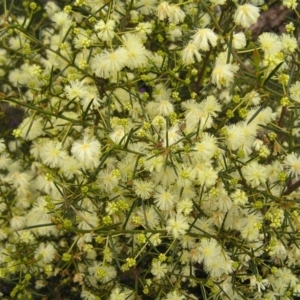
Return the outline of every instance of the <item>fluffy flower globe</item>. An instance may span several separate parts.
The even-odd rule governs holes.
[[[165,190],[162,186],[158,186],[156,189],[156,191],[154,197],[155,198],[154,202],[160,210],[165,211],[172,209],[175,203],[175,201],[177,198],[169,189]]]
[[[43,129],[43,123],[41,118],[36,118],[26,117],[28,118],[24,118],[22,122],[19,126],[19,128],[21,131],[21,132],[20,136],[25,140],[29,140],[31,141],[35,139],[40,136],[45,135],[45,131]]]
[[[169,2],[164,1],[162,2],[158,5],[156,9],[157,11],[157,15],[158,19],[162,21],[163,20],[167,18],[170,12],[171,8],[169,4],[167,3]]]
[[[163,300],[185,300],[186,298],[185,296],[181,294],[177,291],[176,290],[172,292],[171,292],[166,295],[167,296],[161,299]]]
[[[115,50],[104,50],[101,54],[97,54],[91,61],[91,67],[97,76],[103,78],[109,78],[109,77],[114,75],[123,68],[126,64],[128,55],[128,51],[124,48],[120,47]]]
[[[186,216],[185,218],[182,214],[178,214],[168,219],[167,222],[166,230],[174,236],[174,238],[178,238],[180,236],[184,235],[187,231],[189,229],[189,225]]]
[[[44,8],[45,8],[47,14],[50,18],[56,13],[60,11],[60,7],[54,2],[52,1],[48,1],[45,6]]]
[[[168,18],[170,23],[177,24],[182,23],[185,17],[185,12],[177,5],[170,5],[168,2],[164,1],[165,2],[161,2],[157,7],[157,15],[159,20],[166,20],[164,19]]]
[[[6,169],[11,165],[12,161],[12,160],[9,155],[8,153],[4,153],[0,154],[0,169],[2,170]]]
[[[282,49],[282,43],[280,39],[277,34],[268,32],[264,32],[258,37],[258,41],[262,50],[265,54],[266,55],[273,55],[281,51]]]
[[[214,68],[212,73],[212,77],[211,79],[212,83],[216,85],[218,89],[221,89],[223,87],[227,87],[233,82],[235,73],[237,69],[236,68],[235,66],[229,63],[227,64],[217,64]]]
[[[118,177],[114,176],[113,173],[106,169],[105,170],[101,170],[98,175],[99,182],[102,186],[105,191],[109,193],[117,186],[119,180]]]
[[[34,254],[35,258],[38,262],[41,265],[45,265],[51,263],[55,257],[55,256],[57,252],[53,245],[48,243],[46,246],[44,242],[41,242],[38,247],[35,251]]]
[[[149,181],[137,180],[135,180],[133,184],[135,193],[144,200],[148,199],[152,194],[154,189],[154,185],[153,182]]]
[[[124,127],[122,126],[117,126],[112,133],[109,134],[109,136],[114,143],[118,144],[123,142],[124,144],[125,140],[125,137],[126,133]]]
[[[153,27],[152,29],[152,24],[149,22],[141,22],[136,26],[135,30],[137,31],[138,36],[144,39],[147,37],[145,36],[151,34]]]
[[[133,296],[133,291],[125,287],[122,288],[118,286],[115,286],[111,292],[110,297],[107,299],[112,300],[130,299],[134,299]]]
[[[139,0],[137,1],[136,2],[137,10],[140,11],[142,15],[149,15],[155,12],[157,5],[156,0]]]
[[[243,167],[242,170],[244,177],[247,183],[252,187],[257,187],[266,182],[267,178],[266,167],[263,165],[255,161],[252,161]]]
[[[67,99],[72,100],[76,99],[75,100],[84,98],[86,96],[87,90],[86,85],[82,82],[84,81],[77,80],[73,80],[75,81],[71,81],[68,85],[66,85],[64,89]]]
[[[122,38],[123,43],[124,47],[127,51],[127,59],[125,64],[131,69],[142,67],[147,65],[151,52],[147,50],[146,49],[137,35],[131,34],[125,34]]]
[[[94,261],[92,266],[88,268],[88,272],[93,276],[99,281],[102,283],[106,283],[106,282],[110,281],[117,276],[117,274],[116,269],[112,266]]]
[[[287,155],[284,161],[284,165],[285,165],[288,171],[288,174],[297,179],[300,177],[300,160],[299,155],[298,155],[293,152]]]
[[[106,23],[102,20],[100,20],[94,27],[97,32],[97,36],[103,41],[111,41],[113,38],[115,34],[115,28],[116,24],[114,20],[108,20]]]
[[[185,17],[185,12],[177,5],[170,5],[169,12],[168,11],[168,16],[169,22],[175,24],[175,25],[183,22]]]
[[[93,212],[88,212],[86,211],[79,214],[80,218],[82,218],[82,221],[78,224],[78,228],[81,229],[86,230],[90,230],[91,228],[95,228],[99,226],[99,221],[100,223],[98,216]]]
[[[285,7],[290,8],[294,10],[298,7],[297,6],[298,2],[295,0],[283,0],[282,3]]]
[[[248,28],[252,25],[256,23],[259,17],[259,8],[251,4],[245,4],[243,5],[239,5],[234,15],[234,22],[238,25],[242,26],[244,28]]]
[[[66,28],[66,30],[71,26],[72,22],[71,18],[70,17],[67,13],[63,11],[60,11],[56,13],[52,16],[52,21],[55,22],[56,26],[60,27],[61,28]]]
[[[295,37],[288,34],[282,34],[281,37],[281,41],[284,53],[293,53],[297,48],[298,47],[298,43]]]
[[[246,38],[244,33],[243,32],[239,32],[234,34],[232,40],[232,44],[233,48],[238,49],[236,50],[245,48],[247,41],[246,43]]]
[[[212,32],[214,31],[208,28],[203,28],[205,29],[198,29],[196,32],[192,37],[193,38],[192,43],[197,46],[199,50],[206,51],[207,51],[210,49],[210,45],[214,48],[217,44],[218,37],[216,33]]]
[[[71,152],[75,159],[76,159],[80,162],[85,166],[88,167],[92,166],[96,166],[99,160],[100,154],[101,152],[100,147],[101,149],[101,144],[94,138],[96,137],[89,138],[89,137],[85,135],[82,140],[76,141],[72,144]]]
[[[201,142],[196,142],[194,145],[193,150],[194,150],[193,154],[192,154],[195,161],[198,162],[207,161],[211,159],[214,155],[218,148],[216,143],[217,143],[216,139],[211,135],[209,133],[205,133],[202,137]]]
[[[166,100],[161,100],[163,101],[159,101],[156,105],[158,106],[156,108],[159,115],[165,116],[169,116],[174,110],[174,106],[173,105],[170,101]]]
[[[41,147],[40,156],[43,163],[53,168],[55,168],[59,167],[63,164],[64,160],[67,155],[66,151],[62,148],[62,144],[60,142],[54,141],[49,141],[46,143]]]
[[[158,279],[162,279],[164,277],[168,270],[168,267],[166,263],[163,263],[158,260],[154,260],[153,262],[152,260],[152,264],[151,273]]]
[[[289,90],[290,94],[290,97],[295,101],[299,103],[300,103],[300,81],[297,81],[291,85]]]
[[[165,137],[163,141],[163,147],[167,147],[172,145],[178,142],[182,137],[180,133],[180,130],[178,125],[176,125],[172,127],[166,132],[164,132],[164,135]]]
[[[26,221],[26,217],[24,216],[19,216],[15,215],[17,216],[12,217],[10,221],[10,225],[13,230],[17,231],[23,229],[25,225]]]
[[[202,59],[200,54],[196,45],[192,43],[190,43],[183,49],[182,54],[182,61],[184,65],[189,65],[195,63],[195,61],[196,61],[200,62]]]

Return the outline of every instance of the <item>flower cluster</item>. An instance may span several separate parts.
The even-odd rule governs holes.
[[[233,1],[87,0],[48,2],[43,6],[24,0],[22,11],[5,0],[0,21],[1,131],[0,144],[0,291],[2,299],[60,299],[71,294],[74,299],[159,299],[164,300],[187,299],[292,299],[300,295],[300,283],[298,272],[300,266],[299,233],[300,228],[299,201],[300,176],[299,139],[300,67],[297,25],[299,16],[293,1],[282,1],[285,6],[294,9],[295,21],[287,24],[285,33],[262,32],[255,41],[250,30],[266,7],[265,1],[254,1],[244,4]],[[14,122],[15,112],[21,109],[22,115],[20,122]]]

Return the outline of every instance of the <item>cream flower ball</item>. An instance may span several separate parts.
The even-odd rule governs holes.
[[[238,25],[242,26],[244,28],[248,28],[252,25],[256,23],[259,17],[259,8],[253,5],[249,4],[245,4],[243,5],[239,5],[234,15],[234,22]]]

